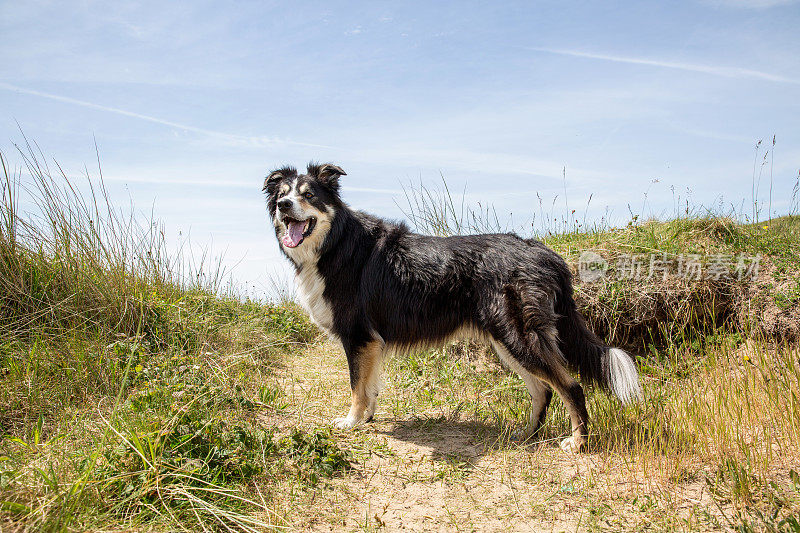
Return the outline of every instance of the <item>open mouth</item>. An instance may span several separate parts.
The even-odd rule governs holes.
[[[302,221],[294,219],[290,217],[284,217],[283,222],[288,229],[282,239],[283,245],[289,248],[294,248],[301,244],[305,238],[309,236],[313,231],[316,224],[316,218],[312,217]]]

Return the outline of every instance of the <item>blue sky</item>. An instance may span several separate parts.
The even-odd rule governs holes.
[[[491,205],[522,227],[540,210],[537,194],[562,217],[565,188],[569,207],[596,221],[607,215],[614,224],[626,220],[630,212],[668,216],[674,212],[673,191],[696,204],[751,205],[755,142],[775,138],[773,210],[786,213],[800,164],[800,3],[780,0],[712,0],[689,2],[285,2],[0,2],[0,148],[15,164],[14,145],[22,140],[16,123],[72,176],[95,164],[94,138],[99,148],[104,175],[115,199],[157,213],[173,239],[191,232],[193,243],[224,253],[237,278],[259,291],[270,290],[270,277],[289,278],[265,214],[260,189],[266,171],[286,163],[302,166],[309,160],[334,161],[349,173],[343,180],[344,196],[351,205],[393,218],[402,218],[403,184],[413,182],[435,187],[443,174],[454,191],[466,190],[466,201]]]

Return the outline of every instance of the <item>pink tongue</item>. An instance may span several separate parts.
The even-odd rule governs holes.
[[[285,247],[293,248],[299,245],[303,238],[303,231],[305,226],[305,222],[291,221],[288,225],[287,231],[282,240]]]

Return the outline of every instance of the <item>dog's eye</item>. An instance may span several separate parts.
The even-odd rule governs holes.
[[[302,195],[307,199],[309,199],[313,198],[314,194],[313,193],[309,191],[310,192],[306,192]]]

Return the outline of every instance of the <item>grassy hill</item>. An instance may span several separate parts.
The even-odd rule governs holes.
[[[637,350],[646,401],[627,408],[600,392],[589,392],[591,435],[588,453],[574,457],[561,453],[556,442],[569,432],[565,408],[556,400],[539,441],[520,444],[509,436],[526,418],[526,391],[517,377],[503,370],[487,348],[464,343],[389,361],[375,423],[352,432],[333,431],[328,421],[344,412],[349,401],[346,363],[339,349],[324,339],[294,303],[261,303],[222,294],[209,265],[191,266],[168,254],[160,227],[124,216],[113,209],[101,186],[87,196],[29,156],[33,186],[22,190],[6,166],[0,217],[0,528],[4,531],[260,531],[274,529],[556,529],[800,531],[800,356],[798,326],[800,319],[800,217],[786,217],[761,224],[742,224],[726,217],[689,215],[670,221],[633,221],[624,228],[572,229],[542,236],[577,268],[581,252],[592,250],[610,264],[603,281],[575,284],[580,305],[595,329],[611,341]],[[625,280],[620,260],[653,255],[672,264],[688,254],[701,254],[706,269],[715,256],[729,258],[730,275],[714,279],[687,279],[675,275]],[[737,279],[735,268],[737,256],[760,257],[758,273]],[[39,216],[27,216],[20,206],[38,204]]]

